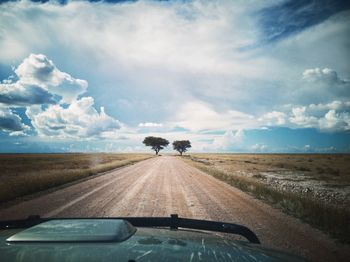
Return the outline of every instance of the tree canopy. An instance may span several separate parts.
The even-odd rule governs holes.
[[[143,142],[146,146],[150,146],[156,153],[157,156],[159,152],[159,151],[165,147],[167,147],[169,143],[169,141],[163,138],[159,137],[158,137],[149,136],[145,138]]]
[[[188,148],[191,148],[191,144],[189,140],[178,140],[173,142],[173,149],[177,151],[182,155],[183,153],[187,151]]]

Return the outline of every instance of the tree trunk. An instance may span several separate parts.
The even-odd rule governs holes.
[[[184,152],[180,152],[181,157],[183,153]]]

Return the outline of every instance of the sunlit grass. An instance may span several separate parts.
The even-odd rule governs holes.
[[[130,164],[152,157],[152,155],[146,154],[108,154],[101,153],[97,154],[0,154],[0,202],[5,202],[23,196],[54,187],[83,178]]]

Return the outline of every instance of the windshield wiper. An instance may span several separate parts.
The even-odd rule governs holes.
[[[229,223],[214,221],[192,219],[184,218],[180,218],[177,214],[173,214],[169,217],[103,217],[103,219],[122,219],[127,221],[136,227],[168,227],[172,229],[184,228],[227,233],[236,234],[244,237],[252,243],[256,243],[259,244],[260,242],[258,238],[255,233],[245,226]],[[67,218],[42,218],[39,216],[30,216],[26,219],[18,220],[0,221],[0,229],[27,228],[41,223],[47,221],[57,219],[63,220],[66,219],[102,219],[101,217]]]

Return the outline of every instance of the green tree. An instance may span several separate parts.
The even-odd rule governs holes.
[[[165,147],[167,147],[169,143],[169,141],[163,138],[159,137],[158,137],[149,136],[145,138],[143,142],[146,146],[150,146],[156,153],[157,156],[159,152],[159,151]]]
[[[186,152],[188,148],[191,148],[191,144],[189,140],[178,140],[173,142],[173,149],[179,152],[181,156],[184,152]]]

